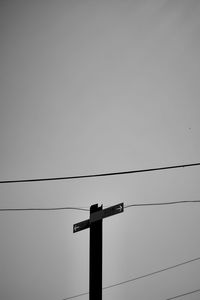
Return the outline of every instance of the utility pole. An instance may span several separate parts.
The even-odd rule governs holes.
[[[103,247],[102,242],[102,227],[103,219],[110,216],[120,213],[124,211],[124,205],[125,204],[121,203],[114,206],[105,209],[104,210],[102,204],[99,208],[97,203],[90,207],[90,219],[77,223],[73,225],[73,232],[75,233],[82,230],[89,228],[90,230],[90,249],[89,254],[90,252],[89,271],[90,271],[89,278],[89,300],[102,300],[102,251]]]
[[[103,240],[102,233],[103,235],[102,228],[102,219],[99,220],[91,223],[90,226],[90,260],[89,271],[90,269],[89,278],[89,300],[95,299],[97,300],[101,300],[102,298],[102,245],[102,238]],[[97,204],[90,206],[90,221],[92,218],[92,214],[99,211],[99,212],[103,210],[101,205],[99,208]]]

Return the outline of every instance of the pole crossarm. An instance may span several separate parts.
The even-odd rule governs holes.
[[[77,223],[73,225],[73,233],[75,233],[82,230],[89,228],[90,224],[90,222],[88,218],[87,220],[85,220],[81,222]]]
[[[73,233],[75,233],[83,230],[89,228],[91,224],[95,222],[111,216],[122,212],[124,211],[124,203],[119,203],[119,204],[106,208],[102,210],[97,211],[90,214],[90,219],[85,220],[81,222],[77,223],[73,225]]]

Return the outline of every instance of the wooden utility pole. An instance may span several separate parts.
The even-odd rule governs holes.
[[[102,227],[103,219],[112,215],[120,213],[124,211],[124,203],[119,204],[105,209],[104,210],[102,204],[99,208],[97,203],[90,207],[90,219],[83,221],[73,225],[73,232],[75,233],[79,231],[83,230],[90,227],[90,263],[89,268],[90,272],[89,277],[89,300],[102,300],[102,247],[103,249],[102,240]]]

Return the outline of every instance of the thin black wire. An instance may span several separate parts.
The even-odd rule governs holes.
[[[188,295],[195,293],[200,292],[200,289],[196,289],[198,290],[193,290],[193,291],[182,294],[180,294],[176,296],[169,298],[165,299],[167,300],[170,300],[175,299]]]
[[[121,285],[131,282],[148,277],[155,275],[159,273],[164,272],[168,270],[176,268],[190,263],[195,261],[200,260],[200,257],[199,257],[189,260],[183,262],[172,266],[161,269],[158,270],[150,273],[148,273],[144,275],[140,276],[124,281],[117,283],[104,287],[103,286],[103,290],[115,287]],[[62,300],[66,300],[76,298],[85,295],[90,294],[87,292],[79,294],[73,296],[62,299]],[[174,298],[169,298],[172,299]],[[170,299],[165,299],[168,300]]]
[[[86,295],[90,294],[88,293],[90,292],[85,292],[80,294],[79,294],[69,297],[63,299],[61,300],[66,300],[80,297]]]
[[[200,162],[197,163],[177,165],[176,165],[161,167],[134,170],[126,171],[115,172],[103,173],[92,174],[84,175],[80,175],[61,177],[54,177],[42,178],[28,179],[8,180],[1,180],[0,183],[23,183],[32,182],[51,181],[67,180],[78,179],[89,178],[100,177],[111,176],[138,173],[148,172],[164,170],[171,169],[179,168],[196,166],[200,166]]]
[[[68,210],[75,210],[84,211],[88,212],[90,210],[89,208],[75,207],[52,207],[48,208],[0,208],[0,212],[13,211],[51,211]],[[124,207],[125,209],[133,207],[148,206],[158,206],[173,205],[191,203],[200,203],[200,200],[185,200],[181,201],[177,201],[152,203],[140,203],[125,205]]]
[[[68,210],[75,210],[84,211],[88,211],[90,210],[86,208],[76,207],[52,207],[50,208],[2,208],[1,207],[0,212],[15,211],[51,211]]]
[[[155,203],[157,202],[151,203],[145,203],[133,204],[127,205],[123,208],[137,207],[142,206],[154,206],[169,205],[183,204],[190,203],[199,203],[200,201],[200,200],[185,200],[181,201],[175,201],[167,202],[163,202],[159,203],[161,202]]]
[[[134,278],[121,282],[111,285],[108,286],[103,288],[104,289],[106,289],[114,287],[121,285],[138,280],[144,278],[152,276],[165,271],[176,268],[181,266],[195,261],[200,260],[200,257],[198,257],[193,259],[192,259],[175,265],[158,270],[141,276]]]

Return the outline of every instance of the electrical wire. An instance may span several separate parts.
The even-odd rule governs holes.
[[[49,208],[0,208],[0,212],[19,211],[51,211],[68,210],[75,210],[84,211],[88,211],[90,210],[86,208],[76,207],[53,207]]]
[[[50,211],[69,210],[74,210],[85,211],[87,212],[91,210],[89,208],[75,207],[61,207],[39,208],[35,207],[37,208],[0,208],[0,212],[19,211]],[[142,203],[138,203],[126,205],[125,204],[124,209],[125,209],[133,207],[148,206],[159,206],[183,204],[200,203],[200,200],[184,200],[182,201],[174,201],[168,202]]]
[[[188,264],[195,261],[200,260],[200,257],[199,257],[186,261],[183,262],[172,266],[161,269],[158,270],[144,275],[140,276],[124,281],[111,285],[108,286],[103,288],[103,289],[107,289],[121,285],[138,280],[144,278],[149,277],[155,275],[159,273],[165,272],[165,271],[173,269],[181,266],[184,265]]]
[[[70,176],[62,177],[56,177],[40,178],[28,179],[8,180],[1,180],[0,182],[1,184],[10,183],[23,183],[32,182],[51,181],[69,180],[78,179],[88,178],[103,177],[108,176],[123,175],[137,173],[151,172],[156,171],[172,169],[187,167],[198,166],[200,166],[200,162],[197,163],[177,165],[176,165],[161,167],[152,168],[144,169],[133,170],[116,172],[102,173],[93,174],[81,175]]]
[[[191,259],[175,265],[168,267],[160,269],[150,273],[148,273],[144,275],[139,276],[128,280],[117,283],[107,286],[103,287],[103,290],[109,289],[117,286],[125,284],[131,282],[137,281],[137,280],[152,276],[166,271],[169,270],[185,265],[190,263],[196,261],[200,260],[200,257],[196,257],[198,258]],[[62,300],[66,300],[76,298],[85,295],[90,294],[87,292],[79,294],[73,296],[62,299]],[[174,299],[175,298],[170,298],[170,299]],[[169,299],[165,299],[168,300],[170,300]]]
[[[88,293],[90,292],[85,292],[80,294],[79,294],[69,297],[63,299],[61,300],[66,300],[80,297],[86,295],[90,294]]]
[[[185,296],[195,293],[199,293],[200,291],[200,289],[196,289],[198,290],[193,290],[193,291],[182,294],[169,298],[165,299],[167,300],[170,300],[179,298]]]
[[[131,204],[127,205],[123,208],[137,207],[142,206],[154,206],[169,205],[183,204],[190,203],[200,203],[200,200],[184,200],[182,201],[177,201],[165,202],[161,202],[155,203],[157,202],[151,203],[147,203]]]
[[[170,298],[165,299],[167,300],[171,300],[186,296],[192,294],[200,292],[200,289],[196,290],[182,294],[180,294]],[[63,299],[64,300],[72,299],[75,298],[79,297],[90,294],[88,293],[83,293],[81,294],[80,294],[70,297]]]

